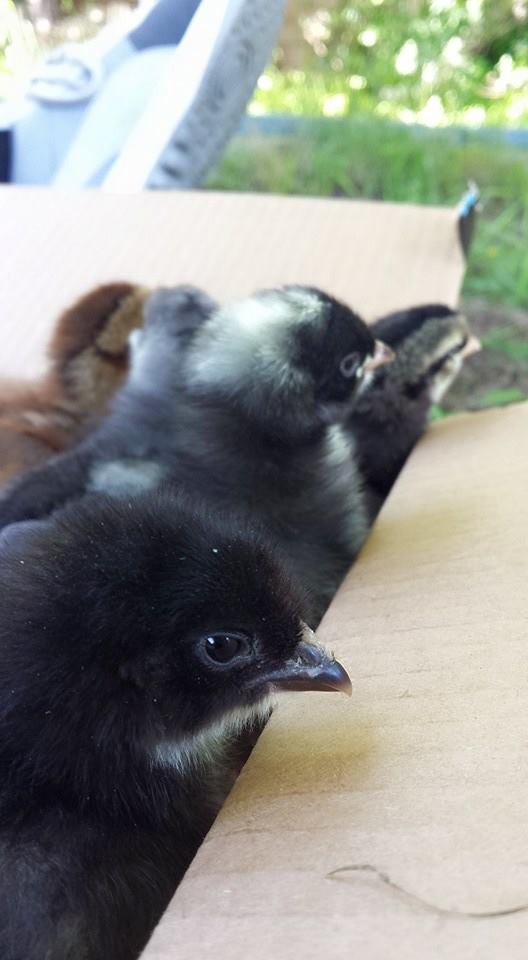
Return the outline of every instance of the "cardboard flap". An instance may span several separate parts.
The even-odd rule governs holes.
[[[329,693],[293,695],[281,702],[143,956],[147,960],[195,956],[239,960],[280,960],[360,957],[364,960],[384,958],[525,958],[528,939],[528,623],[526,597],[528,518],[526,507],[528,409],[527,405],[476,415],[463,415],[436,425],[414,453],[383,510],[371,538],[323,621],[319,635],[349,669],[356,685],[352,701]]]
[[[104,194],[93,191],[70,193],[52,190],[5,187],[0,189],[0,288],[2,292],[3,341],[0,375],[33,377],[43,371],[45,348],[58,313],[93,286],[108,281],[125,280],[152,285],[188,282],[197,284],[219,299],[235,298],[262,287],[294,282],[316,285],[348,300],[367,319],[391,310],[428,300],[455,304],[465,264],[458,238],[457,210],[379,203],[203,193],[151,193],[129,196]]]

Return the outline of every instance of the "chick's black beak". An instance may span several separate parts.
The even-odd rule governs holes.
[[[323,648],[314,641],[314,633],[306,627],[303,640],[298,643],[293,656],[269,676],[269,680],[276,689],[295,690],[336,691],[351,696],[352,692],[352,684],[349,676],[344,667]]]

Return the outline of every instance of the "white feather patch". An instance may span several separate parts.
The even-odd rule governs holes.
[[[153,758],[155,764],[175,768],[181,772],[197,766],[207,766],[218,762],[230,743],[248,726],[252,723],[265,720],[276,702],[276,697],[269,695],[253,706],[239,708],[225,714],[222,718],[193,736],[183,738],[177,741],[164,741],[156,745]]]
[[[101,492],[114,496],[130,495],[157,487],[163,478],[166,471],[162,464],[155,461],[116,460],[98,464],[91,472],[89,484],[89,490]]]
[[[270,292],[252,297],[218,311],[204,326],[188,356],[188,375],[191,383],[226,388],[239,388],[248,383],[253,390],[256,382],[280,384],[301,375],[291,367],[286,339],[296,322],[319,322],[324,315],[324,306],[316,295],[304,290]]]

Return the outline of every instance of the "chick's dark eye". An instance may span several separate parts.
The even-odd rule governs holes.
[[[208,635],[205,639],[205,651],[209,659],[220,664],[228,663],[236,657],[244,653],[248,650],[248,642],[247,638],[239,634],[221,632]]]
[[[360,368],[361,358],[359,354],[354,352],[344,356],[341,361],[339,367],[341,374],[346,378],[351,378],[359,374]]]

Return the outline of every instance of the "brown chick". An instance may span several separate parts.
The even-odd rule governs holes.
[[[143,322],[143,304],[147,291],[127,281],[97,287],[79,299],[60,316],[48,349],[50,368],[41,381],[33,385],[10,383],[0,384],[0,486],[19,473],[66,449],[79,440],[106,411],[110,398],[121,384],[128,368],[128,334]]]

